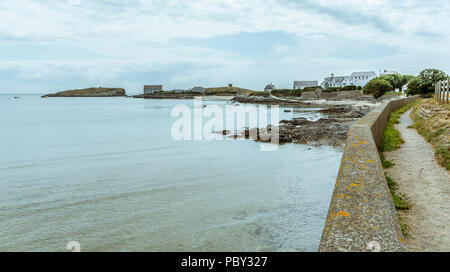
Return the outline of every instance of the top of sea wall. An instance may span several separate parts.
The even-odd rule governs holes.
[[[387,102],[376,108],[363,118],[353,124],[349,130],[345,148],[323,232],[318,251],[373,251],[373,245],[380,246],[379,251],[406,251],[406,249],[397,214],[384,174],[378,152],[378,147],[389,114],[407,103],[413,102],[417,97],[411,97]]]

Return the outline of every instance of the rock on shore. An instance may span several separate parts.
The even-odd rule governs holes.
[[[370,107],[355,107],[347,106],[336,108],[326,109],[317,111],[327,116],[316,121],[311,121],[302,117],[289,120],[282,120],[278,127],[270,125],[265,128],[254,128],[246,129],[236,134],[227,136],[234,139],[241,138],[252,139],[259,142],[270,142],[270,134],[272,130],[278,128],[279,132],[279,143],[295,143],[315,145],[321,145],[340,146],[344,145],[347,137],[348,130],[353,121],[357,120],[364,116],[370,111]]]
[[[42,97],[42,98],[53,97],[111,97],[126,96],[126,94],[125,89],[121,88],[103,88],[99,87],[101,88],[91,88],[83,89],[69,90],[56,93],[52,94],[47,94],[43,96]]]

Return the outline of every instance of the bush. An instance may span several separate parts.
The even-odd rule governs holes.
[[[334,92],[339,91],[343,88],[339,87],[329,87],[324,90],[322,91],[325,92]]]
[[[315,86],[311,87],[306,87],[300,91],[304,92],[308,92],[315,91],[318,89],[322,90],[324,89],[320,86]]]
[[[415,78],[411,79],[408,83],[408,87],[407,91],[406,91],[408,95],[412,95],[416,94],[425,95],[431,92],[432,94],[434,91],[434,87],[436,82],[447,79],[448,77],[443,71],[436,69],[426,69],[421,71],[419,75]]]
[[[358,86],[354,85],[348,85],[343,87],[342,86],[341,91],[350,91],[357,90]]]
[[[301,94],[303,90],[285,89],[275,89],[271,91],[272,94],[276,96],[292,96],[296,97],[301,96]]]
[[[408,82],[414,78],[414,76],[410,75],[391,74],[387,75],[382,75],[376,78],[381,79],[388,81],[393,87],[393,89],[398,89],[401,91],[403,86],[408,83]]]
[[[387,80],[377,78],[373,78],[375,79],[370,80],[365,86],[363,90],[364,94],[371,94],[376,98],[380,97],[386,93],[386,92],[390,91],[394,88],[393,87]]]
[[[268,97],[271,95],[267,92],[259,92],[255,91],[250,93],[247,95],[252,96],[264,97]]]

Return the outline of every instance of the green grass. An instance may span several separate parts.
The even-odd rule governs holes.
[[[440,160],[441,165],[447,169],[445,170],[450,170],[450,147],[445,145],[440,145],[436,150],[436,155]]]
[[[448,171],[450,171],[450,146],[449,142],[445,136],[445,134],[449,127],[440,127],[436,130],[432,125],[434,117],[440,117],[434,114],[428,118],[422,118],[418,113],[418,109],[417,107],[412,111],[411,117],[414,123],[409,127],[414,129],[428,142],[432,145],[435,152],[436,158],[440,165],[444,167]],[[448,112],[449,106],[440,104],[442,105],[438,105]],[[441,113],[441,118],[445,118],[445,112],[443,116]],[[450,117],[448,114],[446,118]]]
[[[405,237],[409,235],[408,230],[409,230],[409,226],[405,223],[404,224],[403,219],[400,213],[398,212],[397,212],[400,223],[400,228],[402,232],[402,233]]]
[[[390,114],[385,127],[380,144],[380,158],[384,169],[391,167],[395,164],[387,160],[386,160],[382,152],[392,151],[400,148],[404,141],[401,136],[400,132],[396,130],[394,125],[399,123],[400,116],[413,107],[420,104],[421,100],[419,99],[414,102],[407,104]],[[409,205],[407,201],[407,197],[403,194],[397,192],[397,184],[390,176],[386,175],[386,180],[394,203],[396,210],[409,210]],[[401,213],[397,213],[399,218],[400,228],[404,236],[408,236],[408,225],[404,223],[400,214]]]
[[[396,191],[397,187],[397,183],[390,177],[386,175],[386,179],[392,196],[393,202],[394,200],[395,208],[398,210],[405,210],[409,209],[409,205],[406,200],[406,196],[403,194],[397,194]]]
[[[385,129],[380,143],[380,151],[383,152],[392,151],[398,149],[404,142],[401,136],[399,131],[396,130],[394,125],[399,123],[399,119],[401,115],[416,105],[420,103],[419,99],[414,102],[404,105],[400,108],[392,113],[390,115],[386,123]]]
[[[380,157],[383,168],[389,168],[395,165],[395,164],[385,158],[383,154],[381,154]]]
[[[256,92],[257,91],[232,86],[234,87],[216,87],[206,88],[206,93],[209,95],[228,94],[230,95],[237,94],[247,94]]]
[[[383,95],[390,96],[388,95],[393,96],[396,95],[394,96],[399,96],[403,94],[404,93],[399,92],[391,91],[386,93]]]

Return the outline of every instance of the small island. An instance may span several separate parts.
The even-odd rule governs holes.
[[[98,88],[94,88],[80,89],[70,90],[59,92],[52,94],[47,94],[42,96],[42,98],[55,97],[115,97],[126,96],[126,94],[125,89],[121,88],[104,88],[100,87]]]

